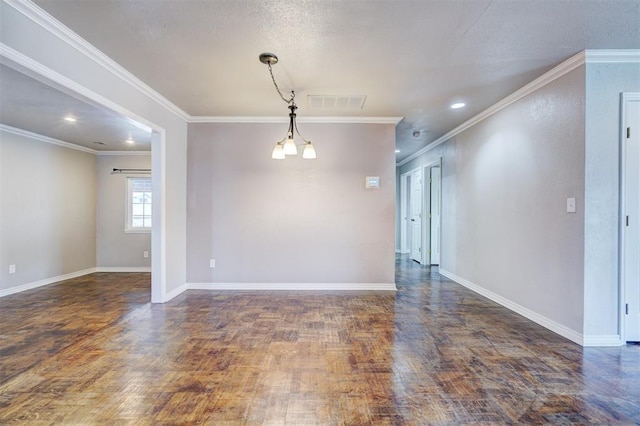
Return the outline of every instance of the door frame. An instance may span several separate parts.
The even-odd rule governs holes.
[[[411,259],[417,261],[421,264],[425,264],[425,239],[425,201],[426,197],[425,190],[426,189],[425,182],[425,172],[423,167],[417,167],[411,170],[410,185],[410,190],[406,193],[410,196],[408,200],[409,214],[407,221],[407,232],[411,231],[411,243],[409,247],[409,252],[411,255]],[[413,259],[413,227],[411,224],[412,220],[409,220],[409,216],[413,216],[413,202],[412,197],[416,182],[414,182],[413,176],[416,172],[420,173],[420,178],[421,182],[420,185],[421,199],[419,203],[421,210],[419,221],[420,227],[420,246],[419,250],[420,254],[417,259]]]
[[[619,322],[620,344],[625,345],[627,341],[626,334],[626,323],[627,317],[625,312],[626,294],[626,281],[625,277],[626,255],[625,247],[626,241],[625,223],[626,219],[626,152],[625,148],[626,132],[625,130],[628,125],[626,118],[626,112],[627,103],[634,102],[640,102],[640,93],[622,92],[620,98],[620,130],[619,134],[620,144],[620,177],[619,197],[620,201],[619,212],[619,271],[618,275],[619,279]],[[640,240],[635,243],[640,244]]]
[[[435,167],[440,167],[441,176],[440,183],[440,212],[439,216],[440,220],[440,238],[438,242],[439,244],[442,239],[442,226],[441,222],[442,218],[442,194],[442,157],[438,157],[437,160],[422,166],[423,177],[422,181],[423,187],[423,212],[422,225],[423,229],[422,234],[422,244],[423,250],[421,264],[426,265],[430,265],[431,263],[430,257],[431,249],[431,220],[430,216],[431,208],[431,169]],[[442,263],[442,253],[440,253],[440,263]],[[430,179],[427,182],[426,176]]]
[[[402,254],[406,254],[410,252],[408,241],[408,205],[407,205],[409,198],[408,190],[410,177],[412,172],[410,171],[400,175],[400,216],[401,220],[400,229],[400,243],[399,252]]]
[[[441,255],[441,243],[442,221],[442,205],[441,207],[442,199],[442,170],[441,165],[435,165],[430,167],[429,171],[430,175],[430,189],[429,202],[432,203],[433,199],[433,190],[434,186],[432,180],[434,168],[439,170],[439,184],[437,202],[438,209],[436,209],[437,213],[438,221],[437,223],[439,231],[437,234],[437,239],[435,243],[437,247],[438,257],[438,263],[434,263],[430,257],[430,265],[439,265],[441,261],[440,257]],[[433,244],[433,235],[429,234],[429,252],[430,256],[435,251]],[[430,222],[429,220],[430,233],[433,228],[434,222],[433,218],[431,215],[432,207],[430,204],[429,215]]]

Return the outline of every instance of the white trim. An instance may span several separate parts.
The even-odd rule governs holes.
[[[167,300],[166,296],[167,282],[167,268],[166,231],[167,227],[166,220],[167,205],[166,200],[166,188],[167,184],[166,179],[167,174],[166,169],[166,132],[164,129],[152,132],[152,156],[151,160],[152,164],[152,216],[154,223],[152,227],[151,240],[153,256],[152,257],[151,303],[163,303]]]
[[[640,62],[640,49],[589,49],[585,50],[586,62],[589,63],[636,63]]]
[[[407,187],[408,180],[413,171],[409,171],[400,175],[400,189],[401,193],[400,198],[400,253],[405,254],[410,253],[410,249],[408,243],[408,237],[409,231],[408,218],[410,213],[407,205],[409,198]]]
[[[189,119],[189,115],[127,70],[70,29],[31,1],[8,0],[4,0],[7,4],[44,29],[78,51],[83,55],[92,60],[109,72],[135,88],[156,102],[168,111],[185,120]]]
[[[150,150],[148,151],[96,151],[96,155],[101,156],[151,156],[151,152]]]
[[[161,302],[159,303],[165,303],[171,300],[187,290],[188,288],[187,284],[184,284],[169,292],[164,294],[164,296]]]
[[[250,290],[254,291],[267,290],[307,291],[309,290],[318,291],[334,290],[345,291],[360,291],[364,290],[385,291],[397,291],[396,283],[187,283],[186,285],[188,290]]]
[[[79,145],[46,136],[36,133],[3,124],[0,124],[0,130],[5,132],[32,139],[42,142],[51,144],[100,156],[150,156],[152,151],[99,151]]]
[[[626,164],[627,156],[625,128],[631,124],[627,119],[627,104],[634,101],[640,101],[640,93],[632,92],[622,92],[620,98],[620,111],[619,154],[620,159],[619,190],[619,202],[618,251],[618,278],[619,300],[618,308],[620,341],[620,345],[626,343],[627,337],[627,332],[626,328],[627,320],[625,310],[627,283],[625,262],[627,257],[626,248],[627,231],[624,225],[627,212],[627,168]]]
[[[9,133],[14,134],[18,136],[25,137],[46,143],[56,145],[67,148],[92,154],[96,155],[97,151],[78,145],[56,139],[21,129],[9,126],[4,124],[0,124],[0,130]]]
[[[397,166],[401,166],[416,158],[426,152],[436,147],[503,109],[575,69],[584,64],[585,64],[585,52],[583,51],[571,57],[518,90],[455,128],[406,158],[396,164]]]
[[[439,273],[443,276],[493,301],[512,311],[517,313],[530,320],[580,345],[583,345],[583,335],[580,333],[552,320],[545,317],[508,299],[443,269],[439,267]]]
[[[86,269],[41,280],[5,289],[0,289],[0,297],[3,297],[17,293],[37,288],[58,282],[94,273],[96,272],[96,268],[90,268]]]
[[[613,347],[620,346],[624,345],[620,335],[584,335],[583,340],[583,346],[588,347]]]
[[[296,118],[298,123],[351,124],[392,124],[397,125],[404,117],[324,117],[304,116]],[[285,115],[276,117],[262,116],[191,116],[187,119],[189,123],[288,123],[289,118]]]
[[[151,267],[96,267],[94,272],[117,273],[151,273]]]

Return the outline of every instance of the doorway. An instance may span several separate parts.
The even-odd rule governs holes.
[[[74,102],[85,104],[88,109],[95,108],[110,112],[114,125],[130,124],[136,127],[141,126],[152,131],[151,138],[152,175],[153,189],[152,213],[154,225],[151,232],[151,300],[155,303],[162,303],[167,300],[166,283],[166,222],[164,218],[166,207],[164,200],[165,196],[166,166],[166,131],[159,126],[88,89],[83,86],[68,79],[16,52],[9,49],[0,54],[0,64],[7,67],[51,88],[47,91],[49,98],[55,94],[54,101],[66,96]],[[84,140],[95,140],[95,134],[89,134]],[[61,99],[56,102],[66,104]],[[40,129],[39,134],[44,133]]]
[[[440,248],[441,244],[441,203],[442,171],[441,158],[438,161],[427,165],[416,168],[408,172],[401,174],[400,179],[400,244],[399,253],[408,254],[411,259],[423,265],[439,265],[441,260]]]
[[[621,200],[620,261],[621,327],[622,343],[629,342],[640,342],[640,93],[622,93],[621,164]]]

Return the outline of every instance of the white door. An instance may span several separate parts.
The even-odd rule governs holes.
[[[624,171],[623,180],[623,250],[622,277],[624,288],[624,341],[640,342],[640,95],[625,94],[623,101],[624,114],[623,121],[624,125],[622,134],[623,140]]]
[[[411,195],[410,199],[411,209],[411,258],[416,261],[421,262],[422,256],[422,207],[423,203],[422,196],[422,170],[419,169],[412,172],[411,179]]]
[[[433,265],[439,265],[440,261],[440,203],[441,197],[440,193],[441,183],[441,167],[432,167],[430,184],[431,189],[430,194],[430,242],[431,258],[430,263]]]

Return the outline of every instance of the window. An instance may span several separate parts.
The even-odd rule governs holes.
[[[127,224],[124,232],[150,232],[152,224],[152,189],[151,178],[146,177],[142,178],[139,177],[135,178],[127,178],[128,183],[127,198]]]

